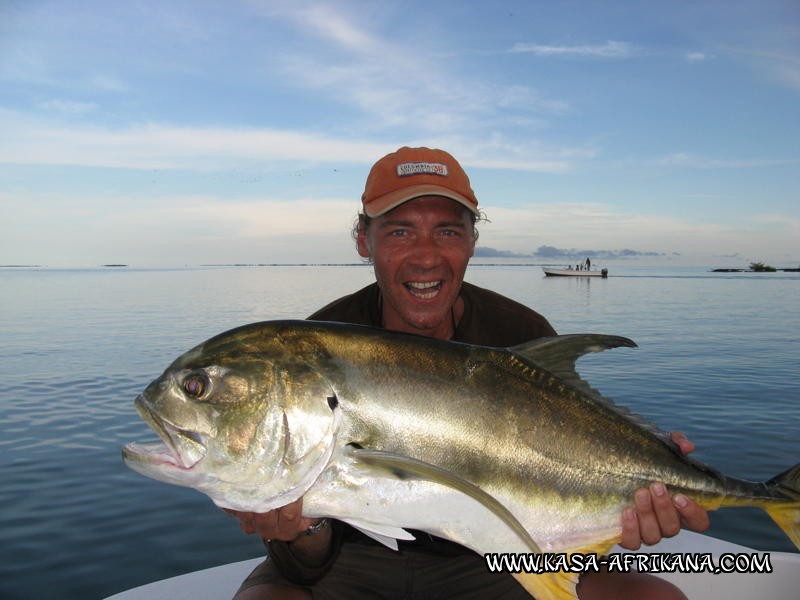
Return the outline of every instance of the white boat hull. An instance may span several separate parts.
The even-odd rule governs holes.
[[[604,268],[599,270],[589,270],[559,269],[543,267],[543,270],[546,276],[559,277],[594,277],[607,278],[608,274],[608,270]]]
[[[678,586],[690,600],[742,600],[756,598],[768,600],[795,600],[800,590],[800,554],[781,552],[769,552],[773,573],[727,573],[723,574],[703,573],[662,573],[657,575]],[[152,583],[110,596],[107,600],[215,600],[231,598],[241,583],[264,557],[260,557],[195,572]],[[657,553],[696,553],[711,554],[715,561],[723,554],[754,554],[756,550],[689,531],[682,531],[678,536],[663,541],[656,546],[637,551]],[[616,546],[611,552],[629,552]]]

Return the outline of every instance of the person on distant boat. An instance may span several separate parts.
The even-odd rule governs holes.
[[[589,257],[587,257],[585,263],[586,269],[587,271],[590,270],[591,266],[591,262]]]
[[[403,148],[378,160],[367,179],[355,233],[358,252],[373,264],[376,282],[317,311],[309,318],[368,325],[435,338],[506,347],[557,333],[543,316],[512,300],[462,281],[477,240],[476,221],[480,216],[477,199],[461,166],[448,152],[424,148]],[[395,552],[340,521],[303,517],[302,498],[284,507],[262,514],[228,511],[238,518],[244,532],[261,536],[268,547],[268,558],[252,572],[235,596],[236,600],[280,600],[404,598],[436,598],[530,600],[530,595],[507,573],[489,573],[483,558],[453,542],[418,532],[415,540],[399,542],[401,552]],[[708,517],[704,509],[680,493],[673,499],[663,484],[639,489],[620,516],[622,546],[632,550],[678,533],[682,526],[699,531],[708,528]],[[584,573],[577,590],[581,600],[615,598],[684,599],[685,595],[669,583],[646,573]],[[694,447],[683,435],[673,434],[673,439],[685,453]]]

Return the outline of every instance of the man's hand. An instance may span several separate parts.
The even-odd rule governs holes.
[[[707,511],[681,493],[671,498],[663,483],[657,482],[646,488],[640,488],[635,492],[634,501],[635,507],[628,507],[623,511],[622,522],[623,530],[620,545],[630,550],[636,550],[644,543],[650,545],[655,544],[665,537],[671,537],[677,534],[681,528],[697,531],[702,531],[708,528],[710,523]],[[683,433],[673,432],[670,437],[685,455],[692,452],[696,447]]]
[[[257,534],[265,540],[278,540],[290,542],[295,540],[311,526],[317,523],[320,519],[310,519],[302,517],[302,497],[296,501],[283,507],[264,513],[241,512],[230,509],[223,509],[229,514],[237,518],[243,531],[248,534]]]

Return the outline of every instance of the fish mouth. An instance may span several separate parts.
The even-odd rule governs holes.
[[[200,462],[206,455],[206,449],[199,434],[195,432],[181,428],[167,421],[155,412],[144,396],[140,394],[134,402],[137,411],[145,422],[150,426],[161,439],[161,443],[140,444],[133,442],[126,445],[123,449],[124,458],[137,462],[163,466],[170,466],[183,470],[190,470]]]
[[[424,282],[418,281],[408,281],[403,284],[406,289],[415,297],[421,299],[426,300],[434,298],[439,294],[443,286],[443,280],[437,280]]]

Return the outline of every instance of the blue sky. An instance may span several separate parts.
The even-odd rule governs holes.
[[[795,0],[628,2],[445,2],[105,1],[61,2],[1,0],[0,13],[0,264],[91,266],[110,262],[147,266],[243,262],[357,261],[349,233],[370,164],[403,144],[443,147],[460,159],[491,222],[481,226],[481,246],[526,255],[542,248],[641,252],[640,261],[725,266],[760,260],[785,267],[800,264],[800,5]]]

